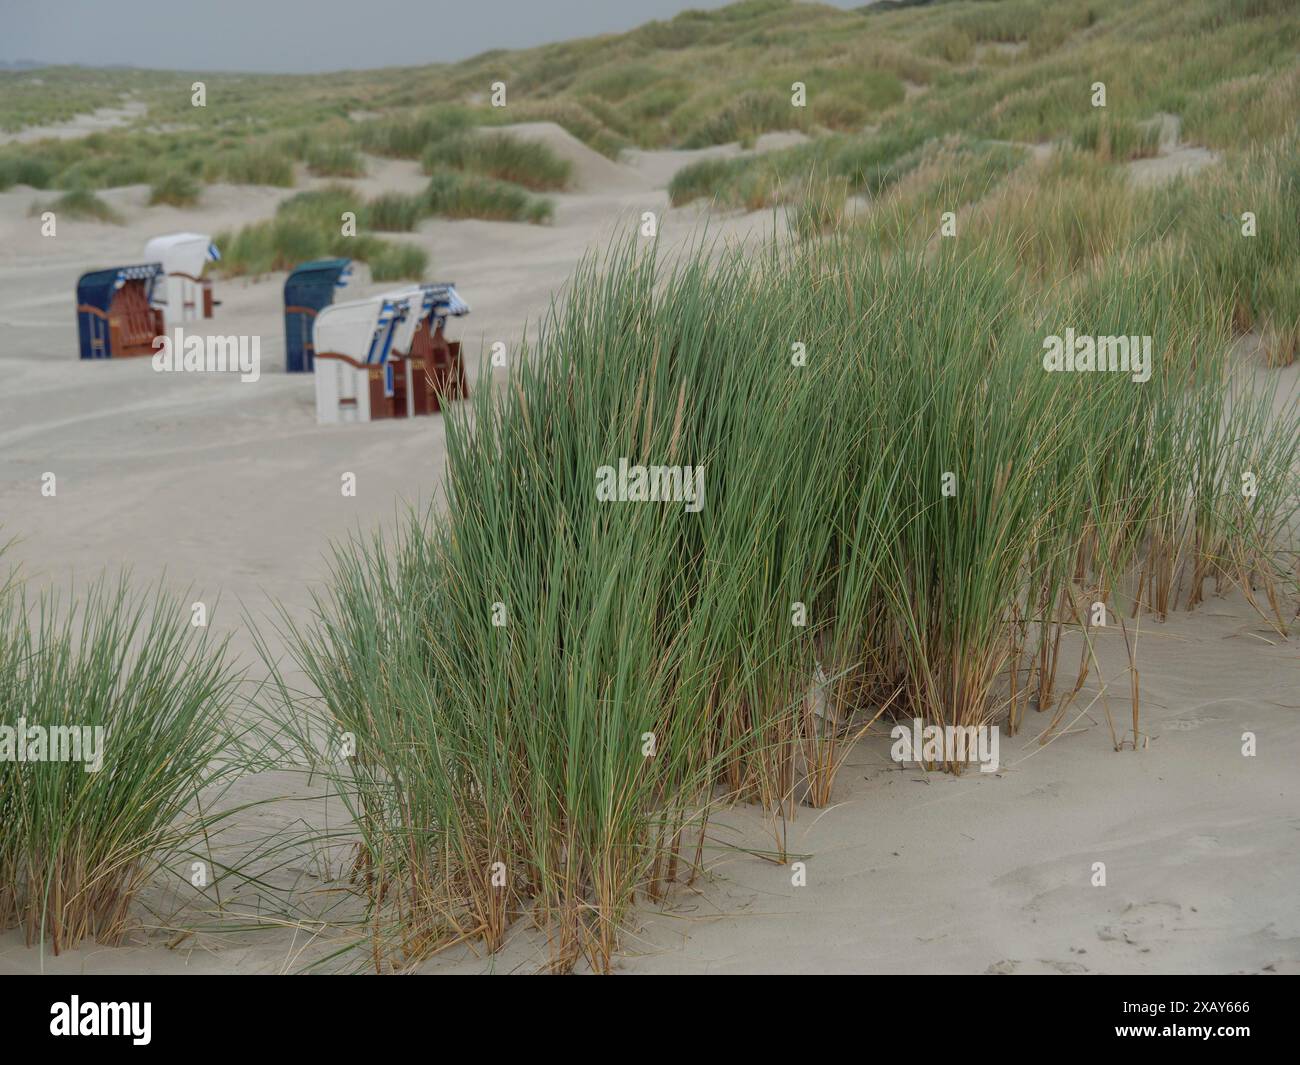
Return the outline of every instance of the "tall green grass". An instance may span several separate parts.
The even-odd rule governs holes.
[[[318,176],[356,178],[365,176],[366,168],[360,153],[350,146],[337,143],[313,144],[306,152],[306,162],[311,173]]]
[[[224,254],[218,270],[228,275],[256,274],[287,269],[314,258],[344,256],[369,263],[375,280],[421,279],[428,264],[428,253],[413,244],[396,244],[373,235],[380,232],[411,232],[425,217],[474,218],[544,224],[552,217],[553,204],[517,185],[471,173],[443,169],[433,174],[423,195],[388,193],[367,201],[342,183],[302,192],[282,202],[273,219],[244,226],[237,231],[217,235]],[[356,215],[357,231],[353,236],[343,234],[342,217],[347,211]]]
[[[362,122],[354,129],[354,136],[361,149],[378,155],[398,158],[419,159],[433,145],[468,129],[472,124],[470,113],[462,108],[441,108],[409,116],[394,116]]]
[[[429,215],[427,199],[417,194],[385,193],[367,202],[363,214],[364,221],[369,228],[382,232],[410,232],[416,228],[420,220]]]
[[[756,801],[771,813],[775,859],[786,856],[784,828],[799,806],[829,803],[845,749],[885,712],[934,724],[1020,726],[1029,710],[1065,712],[1093,665],[1062,671],[1061,633],[1087,629],[1093,601],[1105,601],[1115,624],[1133,608],[1165,613],[1180,594],[1194,603],[1207,580],[1273,589],[1289,564],[1279,539],[1296,512],[1300,427],[1294,409],[1277,422],[1234,381],[1227,304],[1177,253],[1124,260],[1068,289],[1035,286],[996,245],[946,245],[888,256],[856,237],[833,234],[786,249],[700,249],[670,269],[634,242],[585,263],[499,391],[481,385],[471,410],[447,417],[447,514],[441,522],[412,521],[388,543],[356,541],[338,555],[332,589],[290,640],[319,700],[284,699],[308,750],[323,733],[352,732],[358,754],[346,768],[327,767],[362,831],[353,878],[371,908],[376,963],[408,961],[467,938],[495,949],[524,914],[545,933],[552,968],[608,968],[632,906],[697,873],[706,822],[719,801]],[[1155,365],[1146,384],[1119,373],[1046,373],[1041,363],[1045,335],[1151,334]],[[704,467],[705,506],[598,500],[596,469],[628,462]],[[1116,748],[1142,741],[1136,697],[1126,722],[1107,716]],[[1247,463],[1271,495],[1243,501],[1238,474]],[[1259,589],[1251,593],[1282,628],[1287,621]],[[961,770],[948,750],[937,763]]]
[[[52,175],[51,167],[44,161],[29,155],[12,153],[0,156],[0,191],[7,190],[18,183],[35,188],[48,188]]]
[[[167,859],[178,873],[177,857],[215,823],[201,801],[229,775],[235,763],[222,757],[228,743],[225,714],[233,702],[237,677],[226,663],[224,645],[190,625],[188,608],[161,593],[152,598],[131,593],[125,584],[100,581],[77,600],[49,592],[30,597],[22,588],[0,599],[0,716],[5,726],[103,728],[102,765],[88,773],[86,761],[16,761],[12,750],[0,765],[0,927],[21,926],[28,942],[59,952],[77,947],[87,936],[109,945],[118,943],[129,928],[130,909],[141,888]]]
[[[273,219],[244,226],[237,231],[218,234],[217,241],[222,250],[222,259],[217,269],[228,277],[290,269],[305,261],[325,257],[344,256],[369,263],[374,280],[421,279],[428,264],[428,253],[415,245],[395,245],[367,232],[369,205],[346,186],[336,184],[296,194],[282,203]],[[358,230],[355,235],[344,235],[342,219],[346,211],[357,215]],[[386,200],[380,203],[380,212],[391,211]],[[392,225],[389,213],[382,216]]]
[[[189,174],[182,171],[171,171],[153,183],[150,189],[149,205],[165,204],[181,207],[193,206],[198,203],[200,196],[200,186]]]
[[[561,158],[545,144],[498,132],[478,134],[471,132],[448,138],[429,146],[423,157],[425,172],[432,174],[441,169],[453,169],[475,173],[537,191],[561,189],[567,185],[572,175],[572,163]]]
[[[447,218],[476,218],[544,224],[552,218],[554,207],[552,201],[532,195],[518,185],[486,177],[444,169],[432,174],[426,194],[426,208],[429,213]]]
[[[1155,156],[1160,148],[1160,129],[1156,123],[1138,123],[1131,120],[1117,119],[1103,114],[1091,117],[1076,128],[1073,137],[1074,144],[1081,149],[1095,153],[1102,159],[1122,161]]]
[[[425,253],[364,230],[410,231],[427,214],[545,222],[552,207],[520,184],[560,181],[560,167],[506,136],[470,134],[474,122],[556,121],[610,156],[624,145],[746,143],[767,128],[881,126],[867,135],[829,135],[781,153],[701,162],[674,177],[670,197],[757,208],[793,200],[794,247],[698,251],[671,269],[631,242],[584,264],[502,385],[447,413],[447,515],[412,520],[389,539],[347,544],[310,623],[289,627],[290,645],[314,692],[300,695],[277,670],[275,714],[312,755],[343,731],[357,737],[356,757],[318,765],[347,805],[359,834],[349,882],[367,903],[376,966],[401,965],[463,940],[498,948],[521,917],[543,932],[552,968],[609,968],[633,906],[698,873],[710,815],[724,801],[758,802],[771,816],[774,860],[787,858],[785,827],[801,806],[826,806],[850,744],[881,715],[1018,730],[1036,712],[1052,734],[1095,671],[1089,617],[1097,601],[1121,631],[1235,585],[1284,633],[1295,579],[1300,421],[1294,400],[1261,387],[1232,347],[1238,333],[1258,331],[1274,366],[1293,361],[1300,330],[1295,48],[1300,30],[1278,0],[951,3],[919,11],[843,11],[756,0],[603,39],[479,57],[452,68],[335,78],[308,104],[271,78],[224,86],[250,113],[163,141],[127,132],[0,151],[0,184],[88,188],[158,179],[158,168],[203,165],[206,178],[292,184],[294,160],[350,171],[358,150],[430,163],[428,193],[361,203],[344,187],[292,198],[273,221],[221,237],[225,270],[259,272],[334,253],[369,260],[375,278],[422,275]],[[102,593],[78,614],[6,606],[0,646],[0,705],[64,712],[67,689],[150,743],[128,755],[122,792],[62,775],[50,787],[0,764],[0,810],[19,827],[0,851],[0,912],[62,946],[92,932],[114,939],[144,866],[190,831],[179,808],[211,778],[213,732],[184,726],[227,698],[222,671],[187,645],[171,614],[129,660],[138,616],[120,593]],[[1220,169],[1158,189],[1134,189],[1119,163],[1157,150],[1151,115],[1182,114],[1185,136],[1237,152]],[[1043,371],[1043,338],[1064,332],[1153,337],[1153,377]],[[599,501],[594,472],[619,460],[703,467],[705,507]],[[1135,661],[1126,721],[1101,706],[1115,748],[1142,744]],[[497,76],[511,83],[508,109],[464,105]],[[343,116],[358,103],[409,110],[347,126]],[[986,43],[1025,44],[1012,60],[969,63]],[[791,109],[787,86],[807,68],[810,110]],[[872,199],[860,224],[842,224],[845,194]],[[958,239],[935,239],[939,212],[961,211]],[[1070,144],[1031,166],[1022,142]],[[338,214],[357,209],[363,234],[342,239]],[[1106,113],[1086,103],[1093,79],[1110,87]],[[1064,633],[1082,634],[1079,662],[1063,662]],[[902,79],[926,83],[928,91],[901,107]],[[1259,236],[1241,235],[1242,212],[1258,215]]]
[[[776,91],[750,91],[739,96],[735,101],[701,122],[683,138],[682,148],[697,148],[732,142],[752,143],[755,138],[764,132],[800,128],[806,124],[805,111],[792,106],[789,94]]]
[[[248,184],[292,187],[295,182],[292,156],[280,147],[269,144],[252,144],[213,154],[205,160],[204,170],[205,180],[210,182],[223,181],[235,184]]]

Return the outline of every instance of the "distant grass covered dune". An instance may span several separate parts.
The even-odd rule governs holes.
[[[467,171],[534,190],[552,190],[565,188],[572,176],[572,163],[560,158],[545,144],[498,132],[464,133],[433,144],[423,154],[423,164],[427,174],[444,168]]]
[[[387,242],[364,231],[365,202],[346,186],[336,185],[319,190],[300,193],[281,204],[274,219],[245,226],[238,231],[219,234],[216,239],[223,252],[217,271],[226,275],[259,274],[276,270],[289,270],[305,261],[324,257],[343,256],[367,262],[374,280],[421,279],[428,265],[427,253],[416,246]],[[354,236],[344,236],[342,218],[345,212],[357,213],[360,228]]]
[[[98,221],[121,225],[125,221],[119,212],[89,189],[75,189],[47,202],[34,202],[28,212],[29,216],[38,216],[48,212],[54,212],[56,217],[60,215],[77,219]]]
[[[1300,103],[1300,22],[1290,4],[1251,0],[958,0],[915,7],[843,9],[778,0],[746,0],[717,10],[689,12],[621,34],[575,40],[519,51],[496,50],[456,64],[299,77],[213,74],[208,78],[208,107],[195,109],[186,79],[162,72],[89,72],[66,68],[0,75],[0,122],[54,118],[76,101],[118,103],[129,89],[150,110],[147,120],[81,140],[0,146],[0,188],[20,183],[61,189],[155,182],[159,164],[205,179],[289,186],[298,162],[320,176],[356,176],[362,152],[414,160],[475,127],[543,120],[557,122],[583,142],[614,159],[623,147],[693,147],[735,141],[747,144],[764,131],[792,129],[839,136],[846,159],[834,175],[870,192],[897,160],[927,141],[955,135],[1020,142],[1064,140],[1117,160],[1151,154],[1155,136],[1145,124],[1159,113],[1181,115],[1185,140],[1236,150],[1287,134]],[[561,187],[550,162],[517,159],[527,165],[464,159],[465,167],[536,189]],[[728,172],[727,186],[701,190],[725,200],[747,185],[737,202],[764,199],[754,191],[799,162],[767,162],[747,183]],[[1086,103],[1097,81],[1109,91],[1104,116]],[[505,107],[491,106],[492,85],[506,86]],[[806,106],[794,107],[794,83],[804,85]]]
[[[955,36],[968,43],[945,61],[946,71],[927,74],[926,92],[880,113],[878,130],[849,136],[817,153],[831,175],[846,177],[851,187],[873,195],[901,175],[912,152],[925,142],[953,135],[1017,142],[1068,141],[1109,161],[1151,156],[1157,151],[1159,113],[1181,116],[1183,140],[1234,150],[1287,135],[1300,102],[1300,69],[1293,60],[1300,43],[1300,19],[1271,4],[1248,5],[1229,15],[1217,0],[1174,5],[1145,0],[1134,3],[1070,0],[1000,1],[958,2],[863,15],[873,48],[893,47],[933,55],[937,42]],[[790,196],[809,166],[806,151],[794,150],[722,166],[702,163],[678,176],[673,189],[674,203],[695,197],[716,198],[725,206],[751,206],[781,198],[773,189],[783,184]],[[974,59],[976,46],[1015,47],[996,61]],[[1107,86],[1106,108],[1090,106],[1095,82]],[[810,100],[816,80],[808,74]]]

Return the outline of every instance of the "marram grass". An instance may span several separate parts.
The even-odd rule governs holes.
[[[224,646],[190,624],[189,609],[160,592],[149,596],[132,593],[124,582],[97,582],[77,600],[49,592],[29,597],[20,585],[0,597],[0,719],[6,727],[72,728],[91,741],[78,760],[48,760],[54,741],[41,748],[30,738],[19,761],[16,737],[0,766],[0,928],[20,926],[28,943],[59,954],[91,937],[109,946],[120,942],[131,927],[131,907],[141,889],[165,861],[188,878],[190,860],[177,857],[214,822],[199,801],[232,771],[233,762],[221,760],[226,746],[226,712],[233,700],[237,677],[225,662]],[[98,768],[87,772],[90,750],[97,750]]]
[[[1084,285],[1044,291],[1023,279],[1013,255],[991,247],[886,256],[848,236],[834,235],[781,250],[703,248],[668,270],[650,249],[630,242],[584,264],[498,392],[483,383],[471,408],[449,413],[446,517],[408,523],[389,543],[356,541],[338,554],[333,589],[290,642],[319,699],[283,698],[307,750],[342,732],[356,737],[356,757],[326,766],[360,826],[352,880],[371,906],[376,966],[402,965],[466,939],[496,949],[522,917],[546,937],[551,967],[608,970],[632,906],[698,874],[709,814],[720,801],[757,801],[772,813],[776,856],[785,854],[783,826],[802,804],[827,804],[845,748],[884,713],[939,724],[1021,726],[1030,711],[1064,710],[1092,664],[1060,666],[1061,632],[1084,628],[1098,599],[1116,624],[1131,603],[1159,615],[1207,581],[1246,583],[1266,614],[1282,574],[1279,539],[1296,505],[1297,424],[1293,411],[1278,422],[1231,385],[1229,304],[1177,255],[1122,260]],[[1155,355],[1151,377],[1044,372],[1043,337],[1070,328],[1084,334],[1151,333]],[[600,502],[594,471],[619,462],[703,466],[707,501],[697,514],[675,504]],[[1136,702],[1131,722],[1111,722],[1116,747],[1141,744]],[[1238,473],[1245,462],[1269,490],[1243,505]]]

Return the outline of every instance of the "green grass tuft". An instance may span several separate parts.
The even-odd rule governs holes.
[[[34,202],[27,213],[32,216],[37,216],[52,210],[55,214],[78,219],[104,222],[119,225],[124,223],[123,215],[89,189],[79,188],[68,192],[47,203]]]
[[[178,170],[170,172],[150,186],[149,205],[164,204],[181,207],[195,206],[200,200],[200,185],[187,173]]]
[[[431,214],[451,218],[474,218],[543,224],[551,220],[553,212],[553,202],[532,195],[516,185],[486,177],[447,170],[432,174],[427,192],[427,209]]]
[[[173,876],[190,866],[183,849],[200,845],[218,818],[200,812],[195,800],[211,803],[210,791],[233,771],[225,715],[234,702],[236,676],[226,664],[224,648],[189,623],[189,608],[159,592],[149,601],[118,584],[98,582],[76,601],[48,593],[30,599],[22,588],[0,600],[0,717],[7,729],[25,723],[43,728],[103,729],[102,765],[90,773],[84,760],[15,762],[11,752],[0,764],[0,927],[21,926],[28,943],[60,953],[91,937],[106,945],[118,944],[130,927],[130,908],[141,887],[168,861]]]
[[[426,173],[432,174],[442,169],[454,169],[512,183],[536,191],[563,189],[572,177],[572,163],[561,158],[545,144],[504,133],[486,133],[468,132],[434,144],[424,153],[423,162]]]

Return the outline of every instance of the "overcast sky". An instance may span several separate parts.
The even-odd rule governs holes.
[[[724,6],[725,0],[349,0],[0,0],[0,61],[32,60],[93,65],[128,65],[161,69],[296,72],[417,64],[461,59],[492,48],[518,48],[576,37],[626,30],[651,20],[667,18],[687,8],[704,9]],[[832,0],[838,7],[860,6],[865,0]]]

